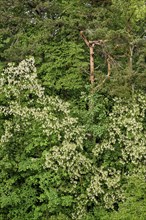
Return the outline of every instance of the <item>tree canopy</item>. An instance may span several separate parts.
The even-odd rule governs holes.
[[[73,219],[80,220],[145,220],[146,199],[145,174],[146,126],[146,30],[145,22],[146,10],[145,0],[74,0],[70,1],[66,0],[0,0],[0,57],[1,61],[0,68],[0,156],[1,178],[0,188],[1,196],[0,219],[5,220],[69,220]],[[94,81],[92,85],[90,81],[91,67],[91,60],[94,68]]]

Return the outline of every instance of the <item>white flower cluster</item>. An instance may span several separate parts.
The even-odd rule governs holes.
[[[144,161],[146,149],[146,130],[144,124],[145,115],[146,109],[146,97],[143,95],[139,94],[134,96],[132,102],[127,103],[129,104],[124,104],[121,100],[117,100],[112,112],[109,117],[110,121],[109,132],[109,138],[104,141],[101,145],[97,145],[93,150],[94,155],[98,158],[98,155],[103,153],[105,150],[118,151],[120,148],[121,154],[121,158],[120,156],[119,161],[123,164],[129,163],[135,164],[135,165]]]
[[[18,66],[16,66],[12,63],[8,65],[8,66],[1,75],[0,86],[0,91],[5,94],[7,98],[11,98],[12,96],[16,98],[20,98],[21,95],[24,95],[24,91],[29,91],[29,93],[33,93],[37,95],[40,99],[44,94],[44,90],[40,85],[38,82],[37,78],[36,69],[34,63],[34,58],[29,58],[20,62]]]
[[[11,130],[12,128],[12,123],[11,122],[6,120],[4,123],[4,127],[5,131],[3,135],[1,135],[1,138],[0,141],[2,147],[4,142],[5,143],[9,142],[9,140],[12,136]]]
[[[88,188],[87,189],[87,194],[91,201],[92,201],[96,204],[100,204],[100,203],[102,199],[102,202],[105,206],[106,208],[110,208],[114,209],[113,204],[119,200],[123,200],[123,199],[120,188],[120,181],[121,179],[120,172],[113,168],[108,168],[106,171],[104,167],[100,167],[98,170],[96,167],[96,171],[95,171],[93,176],[92,176],[90,184]],[[114,199],[111,199],[112,198]]]
[[[69,105],[68,103],[65,103],[57,97],[49,97],[44,94],[44,89],[39,83],[37,78],[36,69],[34,65],[34,58],[23,60],[16,68],[13,64],[9,64],[8,68],[2,73],[1,78],[0,90],[4,97],[8,100],[9,104],[0,106],[0,113],[6,116],[10,116],[21,119],[21,128],[26,129],[31,127],[35,123],[39,124],[42,133],[49,137],[48,138],[55,134],[59,141],[65,140],[68,141],[72,141],[78,145],[82,146],[82,137],[81,133],[83,133],[81,127],[77,127],[77,119],[70,117]],[[6,135],[5,133],[2,137],[3,143],[5,139],[7,139],[12,136],[9,128],[9,135],[7,130],[5,128]],[[19,132],[20,126],[16,122],[13,126],[13,131]],[[29,94],[33,95],[33,99],[29,97]],[[6,138],[3,137],[6,136]]]
[[[76,144],[70,143],[65,141],[65,142],[62,143],[62,146],[56,147],[58,146],[54,146],[50,151],[46,153],[46,160],[45,167],[56,171],[60,168],[64,169],[70,178],[70,181],[75,184],[77,184],[77,180],[81,179],[80,178],[91,170],[91,161],[80,152],[80,149],[78,145]]]

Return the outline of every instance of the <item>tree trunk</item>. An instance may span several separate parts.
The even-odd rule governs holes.
[[[94,47],[92,44],[90,47],[90,80],[92,87],[94,83]]]

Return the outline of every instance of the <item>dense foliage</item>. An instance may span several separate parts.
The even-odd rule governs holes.
[[[82,220],[146,220],[145,158],[146,144],[146,43],[145,21],[146,9],[145,0],[74,0],[70,1],[66,0],[14,0],[0,0],[0,56],[1,60],[0,69],[0,158],[1,176],[0,187],[1,199],[0,220],[69,220],[73,219]],[[89,40],[102,40],[106,43],[94,47],[95,67],[95,81],[92,89],[89,80],[89,51],[79,34],[81,29]],[[108,67],[107,58],[110,63],[111,75],[107,77]]]

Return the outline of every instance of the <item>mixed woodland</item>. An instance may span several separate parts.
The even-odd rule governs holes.
[[[146,220],[146,180],[145,175],[146,153],[146,4],[145,0],[0,0],[0,147],[0,167],[1,171],[0,180],[0,220]],[[94,71],[91,78],[91,55],[89,49],[94,46]]]

